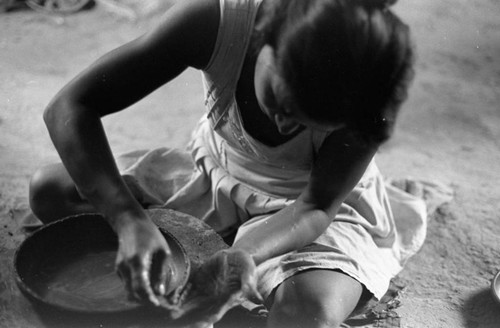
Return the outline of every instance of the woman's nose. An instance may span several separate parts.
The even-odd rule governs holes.
[[[279,132],[283,135],[288,135],[292,134],[301,128],[301,124],[296,121],[281,114],[275,114],[275,122]]]

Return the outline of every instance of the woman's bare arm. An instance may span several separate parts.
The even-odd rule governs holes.
[[[115,166],[100,120],[102,116],[124,109],[174,78],[189,66],[199,67],[208,62],[215,40],[218,24],[218,2],[213,0],[192,0],[181,2],[169,10],[163,19],[163,23],[151,32],[105,55],[74,79],[59,92],[46,109],[44,116],[52,140],[70,174],[81,191],[100,211],[113,218],[115,212],[120,212],[134,203],[123,184]]]
[[[312,171],[310,180],[306,188],[294,203],[278,212],[269,218],[266,224],[261,226],[250,232],[234,244],[232,248],[241,249],[249,253],[258,264],[270,258],[284,254],[301,248],[311,243],[323,233],[332,221],[344,200],[359,181],[369,164],[377,149],[376,145],[364,146],[354,140],[352,136],[344,129],[332,133],[325,141],[320,150]]]
[[[119,236],[120,244],[118,264],[134,296],[158,304],[154,291],[161,295],[161,274],[149,282],[149,272],[153,255],[163,258],[169,257],[169,250],[164,240],[145,212],[127,188],[117,169],[101,121],[102,116],[124,109],[174,78],[189,66],[202,67],[209,61],[217,33],[219,13],[218,0],[184,0],[179,2],[167,12],[160,25],[151,32],[105,55],[65,86],[53,99],[43,115],[51,138],[66,168],[80,191],[110,223]],[[154,290],[157,280],[159,288]]]

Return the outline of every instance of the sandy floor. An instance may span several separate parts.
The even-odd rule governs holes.
[[[500,267],[500,141],[500,5],[497,0],[401,0],[395,9],[413,28],[419,53],[417,76],[394,138],[380,151],[378,162],[386,176],[400,177],[411,176],[437,181],[453,186],[455,199],[430,219],[427,242],[419,254],[411,260],[400,277],[407,286],[402,305],[397,311],[402,318],[402,327],[418,327],[489,328],[500,327],[500,304],[495,304],[489,292],[490,280]],[[145,20],[130,22],[98,8],[62,19],[45,16],[26,9],[0,15],[0,327],[37,327],[41,324],[15,286],[11,269],[14,250],[24,237],[18,232],[17,219],[27,211],[27,186],[30,174],[39,166],[57,160],[57,155],[51,144],[41,118],[42,111],[52,96],[75,74],[107,51],[143,33],[149,27]],[[131,149],[169,145],[182,148],[188,139],[190,129],[202,113],[199,73],[189,70],[178,79],[127,111],[104,120],[113,150],[118,153]]]

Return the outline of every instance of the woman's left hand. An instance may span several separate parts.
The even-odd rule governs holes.
[[[247,299],[258,302],[262,302],[262,298],[256,289],[257,279],[255,262],[249,254],[242,250],[229,249],[218,252],[206,261],[191,277],[186,290],[182,294],[170,316],[190,327],[209,327],[214,323],[220,320],[229,309],[240,304]]]

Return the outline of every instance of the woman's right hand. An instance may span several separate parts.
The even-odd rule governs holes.
[[[220,320],[227,311],[248,299],[258,303],[263,303],[262,297],[257,290],[257,272],[255,262],[246,251],[234,249],[226,249],[216,253],[201,265],[191,276],[185,289],[170,309],[170,314],[173,319],[177,320],[177,324],[192,328],[210,327],[216,322]]]
[[[166,294],[171,277],[172,271],[169,263],[171,256],[171,251],[165,239],[155,224],[147,217],[145,218],[137,218],[127,219],[126,224],[123,220],[118,230],[119,246],[116,262],[117,272],[124,281],[128,292],[131,298],[140,302],[152,304],[157,306],[160,305],[159,298]]]

